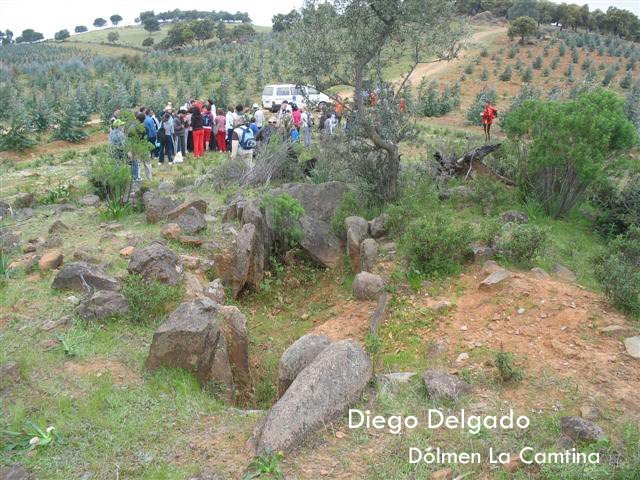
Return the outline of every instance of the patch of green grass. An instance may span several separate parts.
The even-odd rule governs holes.
[[[129,313],[128,317],[135,323],[145,324],[150,323],[157,323],[163,319],[171,310],[177,306],[183,295],[183,287],[167,285],[158,281],[146,282],[139,275],[131,274],[126,277],[123,283],[123,293],[127,300],[129,308]]]

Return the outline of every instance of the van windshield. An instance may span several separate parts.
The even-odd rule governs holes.
[[[269,96],[273,95],[273,87],[265,87],[262,93],[265,96]]]

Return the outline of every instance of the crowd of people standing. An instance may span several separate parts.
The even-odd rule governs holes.
[[[157,160],[158,165],[180,163],[190,154],[195,158],[202,157],[206,151],[229,152],[231,159],[241,160],[248,169],[252,168],[257,150],[270,142],[279,135],[283,142],[302,143],[306,148],[312,144],[312,130],[315,124],[313,112],[305,107],[284,101],[277,113],[267,117],[259,105],[254,103],[250,109],[245,109],[243,105],[228,106],[226,111],[216,107],[212,100],[198,101],[192,99],[176,109],[169,101],[159,116],[151,108],[141,107],[135,111],[135,117],[144,128],[144,137],[150,144],[149,158],[137,159],[128,153],[134,180],[140,181],[140,163],[144,164],[146,178],[152,178],[152,161]],[[114,147],[118,157],[123,158],[127,155],[124,151],[125,138],[125,123],[120,118],[120,109],[116,109],[110,120],[109,142]],[[322,111],[319,127],[325,135],[332,135],[340,122],[344,109],[344,103],[337,101],[336,106]]]

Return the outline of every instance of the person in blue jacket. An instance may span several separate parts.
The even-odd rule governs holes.
[[[150,110],[148,108],[145,112],[145,119],[143,123],[146,133],[148,141],[154,145],[154,148],[151,152],[151,157],[157,158],[159,154],[159,150],[156,145],[157,137],[157,127]]]

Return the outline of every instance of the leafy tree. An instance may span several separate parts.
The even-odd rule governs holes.
[[[93,25],[98,28],[100,28],[106,25],[107,23],[107,21],[103,18],[99,17],[94,20]]]
[[[142,46],[146,47],[150,47],[153,46],[154,42],[154,40],[152,37],[148,37],[144,39],[142,43]]]
[[[254,28],[248,24],[245,23],[238,25],[230,31],[229,37],[234,40],[243,41],[247,40],[255,36],[256,32]]]
[[[74,30],[75,33],[81,33],[86,32],[88,31],[87,27],[83,25],[78,25],[80,26],[76,26]]]
[[[208,19],[197,20],[191,23],[189,27],[192,31],[194,35],[195,40],[201,45],[207,40],[211,39],[213,37],[214,29],[215,25],[212,19],[206,18]]]
[[[136,22],[143,23],[148,19],[151,18],[155,18],[155,14],[154,11],[143,11],[145,12],[141,12],[139,16],[136,20]]]
[[[62,30],[61,30],[55,33],[54,38],[55,40],[60,41],[65,40],[63,39],[69,38],[70,34],[68,30],[66,29]]]
[[[120,15],[116,14],[115,14],[111,16],[110,15],[110,20],[112,24],[112,25],[117,26],[123,19]]]
[[[16,43],[29,43],[39,41],[45,39],[42,33],[34,31],[33,29],[27,29],[22,32],[21,36],[16,39]]]
[[[406,135],[405,116],[398,115],[398,98],[406,88],[409,76],[418,65],[427,61],[451,59],[457,56],[461,39],[466,35],[466,26],[457,15],[451,2],[440,0],[337,0],[331,4],[309,0],[304,6],[301,19],[291,31],[290,39],[291,63],[294,78],[305,84],[315,85],[322,92],[334,86],[347,85],[354,88],[354,103],[349,120],[349,137],[375,153],[380,178],[376,189],[382,199],[389,200],[397,197],[400,160],[398,144]],[[395,89],[386,84],[382,70],[396,62],[399,50],[406,52],[410,63],[409,72]],[[379,100],[373,104],[367,101],[373,89],[377,89]]]
[[[538,33],[538,26],[536,21],[530,17],[525,16],[517,18],[513,21],[509,27],[508,32],[508,36],[512,39],[516,36],[521,36],[520,44],[524,45],[527,38]]]
[[[625,117],[622,100],[609,90],[597,90],[580,95],[576,100],[564,102],[545,100],[528,100],[519,108],[510,113],[502,126],[518,152],[518,184],[525,194],[538,200],[549,214],[557,218],[569,212],[593,182],[604,177],[618,155],[633,145],[636,140],[636,133],[632,124]]]
[[[88,136],[84,129],[84,124],[81,120],[81,112],[78,104],[73,98],[59,115],[58,128],[54,131],[53,139],[62,140],[73,143],[79,142]]]
[[[114,43],[118,41],[119,39],[119,33],[117,32],[111,31],[113,32],[109,32],[107,36],[107,40],[111,43]]]
[[[536,0],[516,0],[511,8],[509,8],[507,14],[507,19],[514,20],[520,17],[529,17],[534,19],[538,21],[540,17],[539,4]]]
[[[153,17],[147,17],[143,22],[143,28],[151,34],[155,32],[160,30],[160,26],[158,21],[157,18]]]
[[[188,24],[181,22],[172,26],[167,33],[167,35],[158,45],[160,48],[165,49],[178,48],[192,43],[195,39],[195,35]]]
[[[628,93],[626,98],[625,107],[625,113],[630,121],[634,124],[639,135],[640,135],[640,79],[633,86]]]
[[[272,17],[272,30],[275,32],[284,32],[290,29],[294,24],[300,20],[301,16],[294,8],[293,10],[286,14],[277,14]]]
[[[12,150],[21,151],[31,147],[36,143],[29,134],[31,130],[32,124],[24,103],[18,92],[12,95],[8,110],[11,114],[8,130],[3,129],[0,133],[0,151]]]

